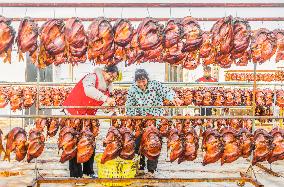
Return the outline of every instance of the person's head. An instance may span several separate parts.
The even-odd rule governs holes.
[[[108,65],[110,66],[105,66],[103,70],[103,74],[104,78],[107,83],[111,83],[118,79],[119,73],[118,69],[116,65]]]
[[[209,66],[204,66],[203,71],[204,69],[204,77],[211,77],[211,67]]]
[[[148,84],[149,78],[148,73],[144,70],[146,69],[138,69],[135,71],[135,75],[134,79],[137,86],[142,90],[146,90]]]

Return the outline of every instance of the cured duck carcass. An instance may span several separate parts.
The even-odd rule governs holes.
[[[124,126],[122,126],[119,130],[120,133],[122,137],[122,148],[119,156],[124,159],[127,160],[132,160],[134,158],[135,154],[135,143],[134,138],[132,134],[132,131],[128,128]]]
[[[277,41],[276,37],[273,32],[263,28],[262,28],[255,31],[254,32],[252,38],[251,51],[252,49],[252,59],[254,63],[262,63],[268,60],[275,54],[277,46]]]
[[[216,52],[216,63],[218,63],[221,67],[226,68],[230,67],[232,63],[231,54],[230,54],[233,48],[233,27],[232,16],[228,16],[218,20],[213,26],[211,29],[212,37],[212,44],[215,48]]]
[[[88,45],[87,36],[83,25],[80,19],[78,18],[71,18],[66,21],[65,30],[66,50],[67,50],[68,62],[72,64],[73,65],[77,65],[78,63],[82,63],[86,61],[87,57],[86,54]]]
[[[45,143],[45,138],[41,130],[35,128],[30,130],[28,140],[29,144],[27,152],[27,162],[30,162],[32,159],[37,158],[41,155],[44,149]]]
[[[61,64],[67,61],[66,45],[65,38],[65,30],[64,21],[61,19],[52,19],[44,23],[40,29],[40,50],[38,62],[38,66],[39,68],[43,68],[52,64],[57,65]]]
[[[52,119],[47,119],[47,136],[52,137],[54,137],[58,131],[59,129],[60,123],[59,125],[59,120],[54,118],[50,118]]]
[[[9,102],[8,97],[9,97],[8,88],[6,87],[0,87],[0,108],[5,108],[3,107],[7,106],[8,102]]]
[[[143,131],[143,121],[139,119],[137,120],[135,120],[134,123],[134,137],[137,138],[142,135]]]
[[[5,150],[3,146],[3,138],[2,137],[3,133],[1,129],[0,130],[0,157],[1,159],[2,151],[5,155]]]
[[[145,54],[143,50],[140,49],[138,42],[138,35],[137,30],[134,29],[134,33],[131,41],[129,45],[129,49],[127,51],[127,55],[126,53],[127,58],[127,62],[126,65],[130,65],[135,63],[140,64],[142,61],[144,54]]]
[[[273,147],[269,156],[268,161],[270,163],[274,162],[278,160],[283,160],[284,158],[284,131],[283,129],[275,128],[271,130],[270,134],[273,138],[272,143],[272,147]]]
[[[6,149],[4,159],[10,161],[10,153],[13,152],[16,154],[16,159],[17,161],[21,161],[25,158],[27,151],[27,137],[26,133],[24,129],[19,127],[15,127],[9,132],[5,138],[6,140],[7,138]],[[0,147],[2,145],[2,141],[1,143]],[[2,131],[1,132],[2,134]]]
[[[272,32],[275,34],[277,40],[277,44],[276,59],[275,58],[276,63],[280,61],[280,60],[284,60],[284,30],[280,29],[277,29]]]
[[[78,135],[77,131],[75,131],[72,127],[68,126],[66,126],[61,129],[59,135],[58,144],[59,152],[61,149],[63,150],[61,155],[60,162],[63,163],[67,161],[72,159],[72,158],[76,157],[77,153],[77,149]]]
[[[92,156],[94,154],[95,146],[95,137],[93,133],[91,132],[90,127],[91,126],[84,126],[87,124],[85,123],[82,130],[81,129],[79,140],[77,144],[77,163],[84,163],[88,161]]]
[[[184,69],[185,68],[189,70],[193,70],[197,68],[200,64],[200,57],[199,52],[200,51],[196,50],[191,52],[186,53],[186,54],[185,58],[181,61],[181,63]]]
[[[166,137],[168,138],[167,142],[167,146],[169,154],[170,161],[172,162],[178,159],[183,154],[184,148],[182,140],[180,135],[179,134],[178,130],[176,128],[172,128],[169,132],[169,135]]]
[[[284,90],[278,90],[276,94],[276,102],[277,106],[282,107],[284,107]]]
[[[203,101],[202,101],[204,106],[211,106],[213,102],[213,98],[210,90],[204,90],[203,95],[204,96]]]
[[[35,102],[36,98],[36,88],[32,87],[27,87],[22,90],[23,98],[23,106],[24,108],[28,108],[32,106]]]
[[[196,90],[194,93],[194,104],[200,106],[202,105],[204,96],[203,95],[201,90]]]
[[[182,154],[179,158],[178,163],[180,163],[184,161],[192,161],[196,159],[197,157],[197,153],[199,146],[199,139],[197,134],[194,128],[187,128],[187,129],[183,131],[183,142],[184,150]]]
[[[181,39],[183,35],[183,28],[178,20],[174,19],[170,19],[166,24],[165,29],[164,27],[163,33],[162,44],[164,49],[163,54],[163,60],[170,63],[171,64],[176,64],[180,62],[185,56],[185,55],[182,50],[183,50],[184,44],[181,40]]]
[[[97,137],[99,133],[99,130],[100,124],[98,119],[92,119],[91,122],[91,130],[94,136]]]
[[[1,41],[0,46],[0,56],[3,57],[4,57],[4,63],[7,62],[11,63],[11,60],[12,46],[14,42],[15,35],[16,33],[14,29],[10,24],[11,24],[11,20],[4,17],[0,15],[0,31],[1,29],[0,36]]]
[[[23,103],[22,97],[23,95],[22,89],[19,87],[15,87],[10,90],[9,98],[10,96],[10,104],[11,110],[15,112],[17,110],[18,110],[22,109]]]
[[[121,127],[126,127],[132,132],[134,130],[133,121],[132,119],[125,119],[121,120]]]
[[[249,58],[250,49],[249,49],[251,37],[251,28],[248,22],[248,21],[245,20],[240,18],[234,18],[233,23],[233,40],[232,57],[234,59],[236,59],[236,65],[244,66],[248,64]]]
[[[233,30],[233,23],[232,16],[228,16],[218,20],[213,26],[211,29],[212,37],[212,45],[215,46],[215,47],[217,51],[217,56],[226,55],[230,53],[233,47],[233,37],[234,39]]]
[[[154,126],[149,126],[148,128],[147,126],[142,135],[140,147],[140,153],[145,156],[150,160],[156,160],[159,156],[161,151],[162,145],[161,136],[159,130]]]
[[[221,134],[224,148],[223,153],[221,159],[221,165],[225,164],[226,163],[230,163],[236,160],[240,157],[242,153],[240,149],[239,150],[240,143],[237,131],[235,129],[228,127],[229,128],[224,128],[221,130]]]
[[[29,56],[30,56],[33,63],[36,63],[37,57],[38,41],[38,37],[39,33],[38,31],[39,29],[37,23],[31,18],[25,18],[21,20],[20,25],[18,30],[18,34],[16,40],[18,46],[19,60],[20,61],[24,61],[23,53],[24,53],[28,52]]]
[[[254,165],[258,162],[262,162],[268,160],[272,147],[271,148],[272,144],[273,138],[266,130],[262,129],[257,129],[254,133],[254,149],[253,156],[252,165]]]
[[[115,50],[114,59],[116,63],[127,60],[126,59],[126,52],[127,54],[129,47],[130,49],[130,43],[134,35],[134,29],[130,21],[126,19],[118,19],[115,24],[113,28],[114,34],[114,40]]]
[[[39,131],[43,131],[46,126],[47,128],[47,122],[48,124],[47,119],[43,118],[36,118],[34,124],[35,122],[35,128],[39,130]]]
[[[245,128],[241,128],[238,134],[239,134],[240,140],[240,144],[241,156],[244,158],[248,158],[251,154],[253,150],[254,146],[253,141],[253,134],[248,131],[249,130]]]
[[[170,121],[167,119],[162,119],[160,122],[159,126],[159,130],[162,137],[167,137],[168,133],[170,129],[171,125]]]
[[[117,128],[116,128],[112,126],[109,129],[105,139],[104,138],[103,144],[105,148],[104,152],[101,159],[101,163],[103,164],[110,160],[112,160],[119,156],[122,148],[123,147],[122,143],[122,136]]]
[[[207,65],[213,64],[215,63],[215,59],[216,53],[212,44],[212,34],[209,32],[204,31],[202,35],[203,40],[202,44],[199,49],[200,55],[200,59],[201,57],[204,66],[209,66]]]
[[[94,20],[89,27],[87,32],[88,40],[88,59],[91,61],[96,61],[97,64],[111,64],[113,63],[114,49],[113,40],[114,42],[114,34],[112,26],[108,20],[105,18],[101,17]]]
[[[152,18],[145,18],[139,25],[137,29],[137,40],[139,48],[144,51],[143,57],[143,61],[146,62],[146,61],[151,62],[159,62],[161,58],[161,53],[163,49],[162,42],[162,34],[163,30],[162,29],[162,25],[160,25],[158,21]]]
[[[214,99],[213,105],[216,106],[222,106],[225,100],[225,98],[222,90],[215,90],[213,93],[214,98],[213,101]]]
[[[183,101],[183,105],[188,106],[186,105],[191,105],[193,101],[193,91],[189,89],[183,89],[182,94],[182,98],[181,98]]]
[[[198,22],[194,18],[190,17],[186,17],[182,19],[181,23],[184,31],[184,35],[183,39],[184,45],[183,52],[191,52],[197,50],[201,45],[203,40],[202,35],[202,31]]]
[[[223,143],[221,139],[221,136],[218,131],[214,129],[208,128],[203,134],[202,147],[205,152],[205,154],[203,160],[203,166],[207,165],[208,164],[217,162],[222,156],[224,148]]]

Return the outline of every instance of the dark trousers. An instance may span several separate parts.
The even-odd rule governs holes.
[[[95,153],[94,153],[90,159],[87,162],[83,163],[83,171],[82,168],[82,164],[78,163],[77,162],[77,157],[75,157],[69,161],[70,178],[71,177],[81,178],[84,174],[91,176],[90,175],[94,174],[93,166]]]
[[[201,108],[201,116],[211,116],[212,114],[212,109],[210,108]]]
[[[147,170],[150,171],[155,171],[157,169],[158,159],[154,160],[151,160],[147,159]],[[141,141],[142,135],[138,137],[135,141],[135,153],[138,154],[139,154],[139,149]],[[139,168],[140,170],[144,170],[144,169],[146,165],[146,159],[144,155],[141,155],[140,160],[140,164],[139,162],[140,167]]]

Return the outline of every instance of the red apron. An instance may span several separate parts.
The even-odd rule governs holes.
[[[87,96],[86,95],[84,91],[83,82],[82,82],[85,77],[83,77],[76,85],[63,103],[62,105],[65,106],[101,106],[104,102],[93,99]],[[75,108],[67,108],[69,109],[65,109],[69,112],[70,115],[95,115],[98,109],[94,109],[80,108],[81,109]],[[99,84],[98,76],[94,73],[96,77],[95,89],[98,89],[98,82]],[[109,96],[109,91],[103,91],[99,90],[102,92],[106,95]]]

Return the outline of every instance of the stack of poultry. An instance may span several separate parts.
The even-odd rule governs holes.
[[[162,143],[161,137],[166,137],[169,154],[169,158],[171,162],[177,160],[178,164],[187,161],[192,161],[196,159],[199,146],[199,137],[194,128],[207,122],[206,129],[202,134],[202,149],[204,150],[203,165],[214,163],[220,160],[222,165],[226,163],[231,163],[241,157],[248,158],[253,153],[253,163],[268,161],[270,163],[284,159],[284,130],[277,127],[268,132],[263,129],[258,129],[252,134],[251,129],[247,127],[248,125],[237,120],[225,121],[227,120],[217,120],[217,128],[213,128],[213,121],[208,120],[203,122],[196,120],[176,120],[172,122],[167,119],[163,119],[158,130],[155,126],[156,120],[136,120],[126,119],[121,121],[115,120],[110,128],[104,141],[105,150],[101,160],[101,164],[118,157],[128,160],[134,158],[136,134],[142,135],[140,150],[140,154],[144,155],[149,159],[154,160],[158,158],[161,153]],[[0,157],[2,152],[6,153],[4,159],[10,160],[10,154],[14,151],[17,161],[22,161],[27,154],[27,160],[29,163],[32,159],[37,158],[43,153],[45,138],[43,134],[45,127],[47,127],[47,136],[54,137],[60,127],[58,142],[58,147],[62,152],[60,162],[65,162],[77,156],[77,162],[82,163],[87,162],[94,153],[95,147],[96,137],[99,131],[99,124],[98,120],[78,119],[59,119],[49,118],[47,119],[36,119],[34,128],[30,130],[28,138],[25,130],[18,127],[13,128],[6,136],[6,149],[4,150],[2,139],[2,132],[0,129]],[[237,129],[233,127],[240,125],[243,126]]]
[[[205,88],[207,89],[198,88],[194,90],[189,88],[175,88],[174,90],[179,98],[183,101],[182,105],[185,106],[191,105],[193,104],[197,106],[224,106],[222,105],[231,106],[251,106],[253,94],[251,89],[236,89],[212,88]],[[36,87],[0,87],[0,108],[6,106],[10,101],[11,108],[13,111],[20,110],[24,108],[29,108],[35,103],[36,99]],[[66,99],[72,88],[71,87],[61,88],[44,87],[39,90],[39,97],[40,105],[45,106],[61,106],[63,101]],[[274,92],[269,89],[258,89],[256,93],[256,102],[258,106],[269,108],[273,104]],[[112,95],[115,99],[117,106],[124,106],[127,99],[127,89],[116,89]],[[276,90],[276,105],[281,107],[284,106],[284,90]],[[167,106],[174,105],[169,101],[165,100],[163,105]]]
[[[116,120],[112,121],[112,125],[109,129],[106,138],[105,138],[103,143],[105,148],[103,155],[101,159],[101,163],[104,163],[110,160],[117,158],[118,156],[123,159],[128,160],[130,160],[134,158],[135,154],[135,142],[133,134],[134,133],[132,128],[133,125],[132,120],[124,120],[120,123]]]
[[[4,160],[6,160],[10,161],[10,153],[13,152],[16,154],[16,160],[20,162],[21,161],[25,158],[26,155],[28,150],[27,143],[27,136],[25,130],[19,127],[15,127],[7,134],[6,139],[7,139]],[[2,152],[3,147],[2,144],[2,138],[0,148]],[[2,134],[2,131],[1,132]]]
[[[44,149],[45,143],[45,138],[42,132],[42,129],[34,128],[29,131],[28,143],[27,158],[27,162],[30,162],[32,159],[37,158],[41,155]]]
[[[37,24],[33,19],[29,18],[25,18],[21,20],[20,25],[18,30],[18,34],[16,39],[18,47],[19,57],[19,61],[23,60],[24,62],[24,58],[22,53],[26,53],[27,52],[31,58],[32,62],[35,63],[37,62],[37,58],[38,38],[39,32],[38,34],[38,29],[39,29]]]
[[[135,29],[127,19],[118,19],[113,27],[108,19],[103,17],[95,18],[86,30],[79,18],[69,18],[65,23],[63,19],[50,19],[43,24],[40,29],[32,18],[24,18],[21,22],[18,30],[17,41],[19,56],[19,60],[23,59],[22,53],[27,52],[32,58],[32,60],[38,67],[43,68],[51,64],[58,65],[64,63],[70,63],[74,65],[85,62],[87,58],[92,61],[98,64],[115,64],[123,61],[129,65],[134,63],[149,62],[167,62],[171,64],[180,64],[185,68],[192,70],[202,63],[204,65],[217,64],[221,67],[226,68],[230,67],[234,62],[236,65],[245,66],[251,60],[255,63],[262,63],[270,59],[276,52],[276,62],[284,59],[283,54],[284,49],[283,44],[284,33],[282,29],[271,31],[263,28],[253,31],[247,21],[238,17],[234,18],[231,16],[221,18],[214,23],[210,31],[202,31],[199,24],[196,19],[188,16],[182,19],[169,19],[164,27],[154,18],[146,18],[140,22],[139,26]],[[10,25],[10,20],[1,16],[0,19],[0,27],[3,31],[0,36],[2,40],[0,48],[0,54],[5,55],[4,62],[11,61],[11,51],[15,36],[15,31]]]
[[[256,76],[256,81],[272,82],[275,81],[284,81],[283,74],[280,70],[279,72],[273,73],[257,73]],[[254,74],[252,73],[231,73],[227,72],[225,75],[225,80],[228,81],[254,81]]]
[[[0,25],[1,31],[0,36],[1,40],[0,47],[0,56],[3,57],[4,57],[4,63],[7,62],[11,63],[11,60],[12,46],[14,42],[15,35],[16,33],[12,26],[9,24],[11,24],[11,20],[6,18],[2,16],[0,16]]]

